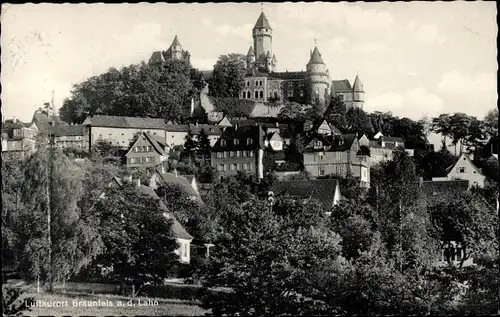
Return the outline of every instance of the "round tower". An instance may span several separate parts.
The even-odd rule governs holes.
[[[365,95],[364,88],[362,83],[357,74],[353,85],[353,105],[354,107],[363,108]]]
[[[272,29],[266,17],[262,11],[252,31],[254,41],[255,55],[257,59],[268,52],[272,52]]]
[[[247,54],[247,68],[252,68],[254,64],[255,60],[255,56],[253,47],[251,45]]]
[[[327,96],[328,96],[330,83],[329,72],[326,65],[323,61],[320,52],[316,46],[311,53],[310,59],[306,67],[308,80],[310,85],[310,94],[311,98],[310,102],[312,103],[318,99],[321,104],[325,104]]]

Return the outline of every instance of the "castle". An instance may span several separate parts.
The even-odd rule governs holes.
[[[253,43],[250,47],[246,56],[246,70],[244,86],[240,93],[239,99],[251,100],[260,103],[275,102],[281,104],[285,102],[296,102],[304,104],[318,103],[325,105],[331,96],[341,95],[347,109],[354,107],[362,108],[364,104],[364,90],[362,82],[357,75],[352,86],[348,79],[331,81],[329,71],[317,46],[310,53],[310,57],[305,71],[281,72],[275,72],[278,60],[272,50],[273,30],[265,14],[262,11],[252,31]],[[176,35],[174,40],[167,51],[153,53],[150,59],[150,63],[160,63],[167,59],[189,59],[189,53],[182,48]]]

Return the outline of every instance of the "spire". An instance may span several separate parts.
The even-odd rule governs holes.
[[[261,13],[253,29],[272,29],[263,11]]]
[[[362,84],[361,80],[360,80],[358,75],[357,74],[353,85],[353,91],[360,92],[364,92],[363,84]]]
[[[324,64],[323,60],[322,59],[321,54],[316,46],[313,51],[310,58],[309,64]]]
[[[266,59],[271,59],[272,57],[271,56],[271,52],[269,51],[267,51],[266,55]]]
[[[277,60],[275,55],[273,53],[272,60],[276,62]]]
[[[253,57],[251,56],[255,57],[253,46],[250,46],[249,51],[248,49],[247,57]]]
[[[178,37],[179,36],[175,35],[174,39],[171,45],[172,46],[181,46],[180,41],[179,43]]]

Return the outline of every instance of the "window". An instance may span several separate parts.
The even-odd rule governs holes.
[[[322,146],[322,142],[320,141],[316,141],[316,146]]]
[[[147,146],[147,152],[152,152],[152,146]]]
[[[320,167],[319,170],[319,174],[320,176],[324,176],[325,175],[325,171],[323,167]]]
[[[459,173],[465,173],[466,171],[465,167],[459,167]]]
[[[250,83],[247,79],[246,84],[247,88],[250,84]]]
[[[236,171],[237,168],[237,164],[231,164],[231,171]]]
[[[319,156],[319,160],[323,160],[324,158],[324,157],[321,153]]]
[[[242,156],[241,153],[241,151],[236,151],[236,157],[238,157]]]
[[[230,157],[229,156],[229,152],[224,151],[223,153],[223,157],[226,158]]]
[[[239,163],[237,165],[237,170],[242,170],[242,165],[243,164]]]
[[[226,141],[225,140],[221,140],[220,145],[224,147],[225,145],[226,147]]]
[[[293,97],[294,93],[293,89],[289,89],[288,92],[288,97]]]
[[[237,152],[236,151],[232,151],[231,153],[231,157],[237,157]]]
[[[246,170],[250,170],[251,169],[250,164],[251,163],[245,163],[245,168]]]
[[[263,98],[264,96],[262,89],[260,92],[260,98]]]
[[[122,136],[124,136],[124,133],[121,133]]]
[[[224,171],[224,164],[219,164],[217,167],[217,171]]]
[[[254,94],[255,98],[258,98],[258,91],[255,91]]]
[[[249,138],[247,138],[247,145],[249,145],[253,144],[253,139]]]
[[[251,99],[251,91],[247,91],[247,99]]]
[[[249,152],[249,157],[253,157],[253,151],[249,151],[248,154]]]
[[[147,162],[154,162],[155,160],[155,158],[153,157],[147,157]]]
[[[238,139],[234,139],[234,145],[239,145],[239,140]]]
[[[214,128],[210,128],[210,132],[214,132]]]
[[[139,147],[135,146],[137,147],[134,147],[134,152],[139,152]]]
[[[146,163],[146,157],[142,157],[141,159],[141,163]]]
[[[188,245],[189,244],[185,243],[183,245],[183,257],[187,257],[188,255]]]

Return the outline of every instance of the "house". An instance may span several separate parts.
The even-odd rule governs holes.
[[[272,133],[267,136],[261,125],[243,126],[240,127],[236,122],[233,127],[226,128],[220,138],[213,147],[211,152],[211,164],[222,177],[235,175],[238,171],[242,171],[249,175],[258,179],[262,179],[264,175],[265,166],[267,162],[284,161],[283,142],[277,133]]]
[[[86,134],[84,126],[71,123],[69,124],[60,119],[60,117],[55,115],[49,115],[36,111],[33,117],[32,122],[38,129],[40,133],[45,139],[47,143],[52,139],[54,146],[61,149],[68,148],[76,148],[84,150],[88,149],[88,137]]]
[[[189,264],[191,259],[191,253],[190,251],[193,238],[178,221],[175,217],[169,210],[152,188],[140,184],[140,180],[136,180],[134,183],[139,193],[141,193],[151,197],[151,198],[160,202],[160,208],[162,209],[164,217],[173,221],[171,229],[174,236],[180,248],[174,251],[179,257],[179,261],[185,264]],[[123,180],[115,176],[98,197],[98,199],[105,199],[106,197],[105,193],[107,188],[123,188],[123,184],[127,182],[131,183],[134,180],[129,176],[123,177]]]
[[[185,124],[177,124],[170,121],[165,125],[165,135],[167,144],[172,147],[177,146],[183,146],[185,143],[189,130],[189,125]]]
[[[23,153],[33,151],[37,148],[36,147],[37,137],[39,133],[38,127],[33,123],[24,123],[18,120],[6,120],[2,125],[1,131],[2,135],[2,152],[14,152]]]
[[[191,124],[189,125],[189,129],[193,135],[197,136],[198,141],[199,140],[199,136],[202,130],[203,131],[207,134],[207,135],[210,142],[210,145],[213,146],[221,136],[223,131],[226,126],[217,125],[205,124],[201,124],[195,123],[197,124]]]
[[[321,119],[314,122],[309,120],[304,123],[303,131],[307,134],[316,133],[314,134],[333,135],[338,135],[342,134],[340,130],[333,125],[329,123],[324,119]]]
[[[149,183],[149,187],[156,189],[163,184],[167,183],[180,185],[189,196],[193,200],[200,202],[202,202],[199,192],[198,185],[194,175],[189,175],[183,176],[178,174],[176,170],[172,173],[166,172],[163,164],[155,170],[150,179]]]
[[[468,191],[469,185],[468,180],[423,181],[421,177],[420,182],[420,186],[422,190],[423,197],[421,199],[421,203],[427,208],[431,208],[441,203],[448,201],[453,201],[461,193]],[[444,266],[448,265],[448,259],[454,265],[458,265],[462,259],[465,250],[458,241],[452,241],[443,242],[442,249],[442,256],[437,261],[437,266]],[[464,262],[463,266],[471,266],[474,259],[470,258]]]
[[[404,141],[402,138],[396,137],[384,136],[380,131],[370,140],[367,135],[363,135],[359,140],[359,145],[367,146],[370,150],[370,156],[372,164],[377,164],[384,161],[392,160],[393,156],[393,151],[397,149],[403,149],[411,156],[413,156],[413,150],[409,149],[405,149]]]
[[[304,149],[303,156],[303,162],[305,170],[315,177],[320,177],[332,174],[342,177],[350,175],[359,178],[361,187],[369,188],[370,184],[370,159],[367,155],[357,154],[360,148],[358,140],[354,134],[336,135],[330,135],[314,134],[308,141]]]
[[[484,187],[484,185],[486,178],[478,167],[476,167],[468,155],[464,153],[460,157],[455,164],[447,169],[448,173],[446,177],[440,177],[431,179],[437,181],[449,180],[453,180],[457,179],[469,181],[469,187],[473,186]]]
[[[337,179],[318,179],[316,180],[308,180],[286,181],[278,181],[274,182],[270,189],[270,190],[275,197],[287,195],[287,196],[298,197],[305,199],[314,198],[320,201],[329,212],[333,206],[337,205],[341,198],[339,183]]]
[[[90,151],[93,145],[99,140],[107,141],[116,146],[123,149],[128,149],[136,134],[144,132],[148,132],[152,135],[156,136],[160,138],[166,139],[164,119],[154,118],[147,118],[118,116],[96,115],[87,118],[82,124],[85,128],[85,132]]]
[[[232,126],[232,125],[228,117],[226,116],[224,116],[220,121],[215,124],[222,127],[228,127]]]
[[[144,167],[155,167],[168,159],[168,153],[170,149],[163,138],[152,135],[148,132],[142,132],[137,138],[136,140],[125,155],[127,167],[135,168]]]

